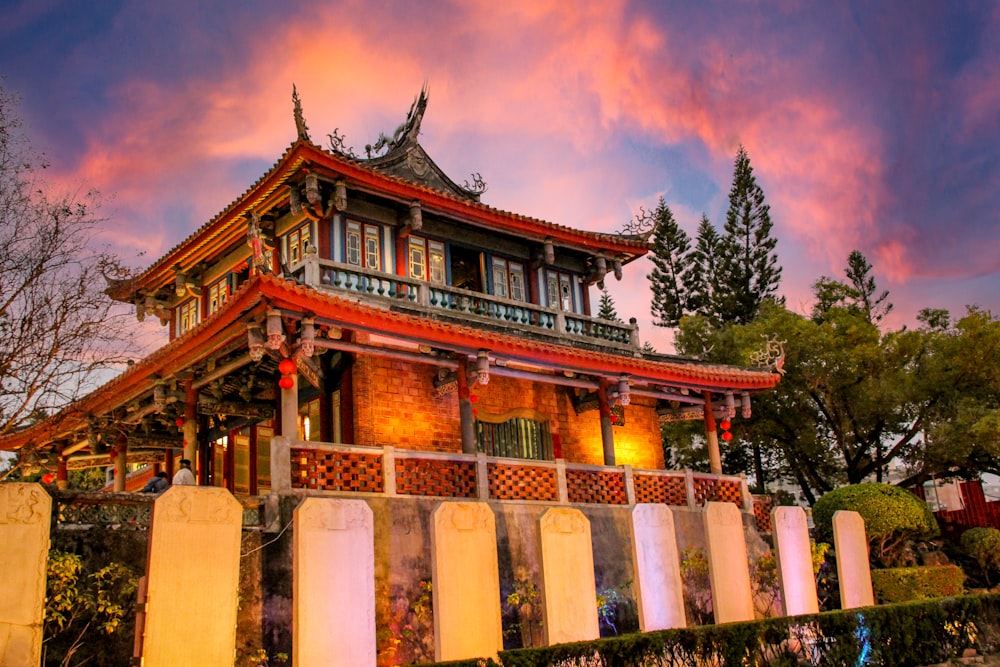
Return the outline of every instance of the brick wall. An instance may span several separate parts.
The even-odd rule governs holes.
[[[355,443],[360,445],[391,446],[415,450],[453,452],[462,451],[457,392],[453,391],[440,396],[434,389],[435,367],[429,364],[418,364],[381,357],[365,356],[357,358],[354,368]],[[551,433],[560,443],[563,458],[572,463],[603,464],[599,416],[596,410],[576,415],[566,390],[551,383],[533,382],[493,374],[488,385],[470,384],[474,410],[483,414],[502,415],[518,409],[530,409],[549,417]],[[614,427],[617,463],[643,468],[662,468],[663,460],[658,419],[652,399],[636,399],[625,410],[625,425]]]

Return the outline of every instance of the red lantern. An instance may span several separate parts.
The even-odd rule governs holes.
[[[278,382],[280,388],[288,390],[294,386],[294,380],[292,377],[285,375],[280,378]]]
[[[731,424],[730,420],[726,419],[725,419],[720,422],[719,426],[723,431],[727,431],[731,428]]]
[[[47,473],[42,476],[42,482],[45,484],[50,484],[55,480],[55,476],[51,473]]]
[[[733,438],[733,434],[728,431],[724,431],[721,436],[723,441],[728,442],[732,440]]]
[[[291,359],[285,358],[280,361],[278,368],[279,372],[283,375],[290,375],[296,372],[296,363]]]
[[[185,420],[184,419],[180,417],[176,419],[175,423],[178,428],[182,428],[185,424]]]

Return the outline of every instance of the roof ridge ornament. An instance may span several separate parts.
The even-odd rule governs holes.
[[[416,143],[416,139],[419,134],[421,122],[429,99],[429,87],[427,82],[425,81],[419,94],[414,100],[403,123],[396,128],[391,137],[381,133],[373,144],[365,145],[366,156],[370,159],[388,154],[408,141]]]
[[[311,142],[304,116],[300,99],[298,95],[296,86],[293,82],[293,93],[292,97],[293,103],[293,112],[297,133],[297,139],[304,141]]]

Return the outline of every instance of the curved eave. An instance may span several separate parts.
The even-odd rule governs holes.
[[[654,383],[685,386],[689,385],[715,391],[734,390],[762,391],[775,387],[780,376],[775,373],[695,362],[664,362],[586,350],[487,331],[419,316],[372,307],[270,276],[258,276],[260,292],[267,301],[276,307],[291,311],[310,314],[347,329],[357,329],[394,336],[445,348],[472,353],[484,348],[501,358],[551,366],[559,369],[599,375],[616,375],[627,373],[638,379]]]
[[[121,406],[149,392],[158,377],[174,377],[229,343],[246,336],[245,327],[232,325],[249,310],[265,306],[317,317],[326,324],[404,339],[471,355],[484,348],[496,357],[549,368],[555,371],[614,377],[626,373],[638,382],[719,392],[730,390],[761,391],[773,388],[781,377],[775,373],[695,362],[666,362],[585,350],[503,334],[374,307],[321,292],[278,277],[257,274],[247,281],[221,309],[184,336],[173,341],[72,406],[46,420],[24,430],[0,439],[0,450],[16,450],[27,444],[50,442],[87,425],[87,415],[104,413],[109,406]]]
[[[126,292],[159,287],[173,280],[173,269],[178,264],[186,270],[214,252],[219,252],[245,238],[246,228],[243,218],[250,210],[268,202],[289,179],[303,167],[327,170],[330,176],[345,178],[353,187],[406,201],[419,199],[426,210],[446,215],[474,225],[518,235],[539,241],[549,240],[559,245],[612,254],[627,263],[647,253],[650,245],[642,240],[575,229],[497,209],[373,170],[362,163],[330,152],[312,144],[299,140],[292,144],[265,175],[215,217],[165,254],[144,272],[113,293],[116,298],[127,300]]]
[[[235,328],[230,325],[245,312],[260,303],[260,294],[251,288],[253,281],[249,281],[219,310],[185,335],[170,342],[77,402],[48,418],[20,431],[0,438],[0,451],[14,451],[26,445],[50,442],[87,426],[87,415],[105,413],[109,406],[120,406],[147,394],[159,377],[170,377],[184,370],[192,363],[208,357],[216,350],[240,338],[246,339],[246,328]]]

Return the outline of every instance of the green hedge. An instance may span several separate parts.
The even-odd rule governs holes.
[[[840,667],[851,664],[876,664],[888,667],[903,667],[940,663],[962,655],[965,649],[974,648],[983,653],[995,651],[1000,633],[1000,595],[984,595],[886,605],[811,615],[635,634],[593,641],[500,652],[499,659],[502,667],[570,667],[577,665],[608,667],[637,667],[654,664],[663,667],[686,667],[693,664],[710,664],[722,667],[788,667],[807,663],[819,667]],[[473,660],[455,664],[470,667],[487,664]]]
[[[890,568],[872,570],[871,575],[874,592],[877,601],[884,604],[958,596],[964,592],[965,575],[962,569],[954,564],[942,566]]]

